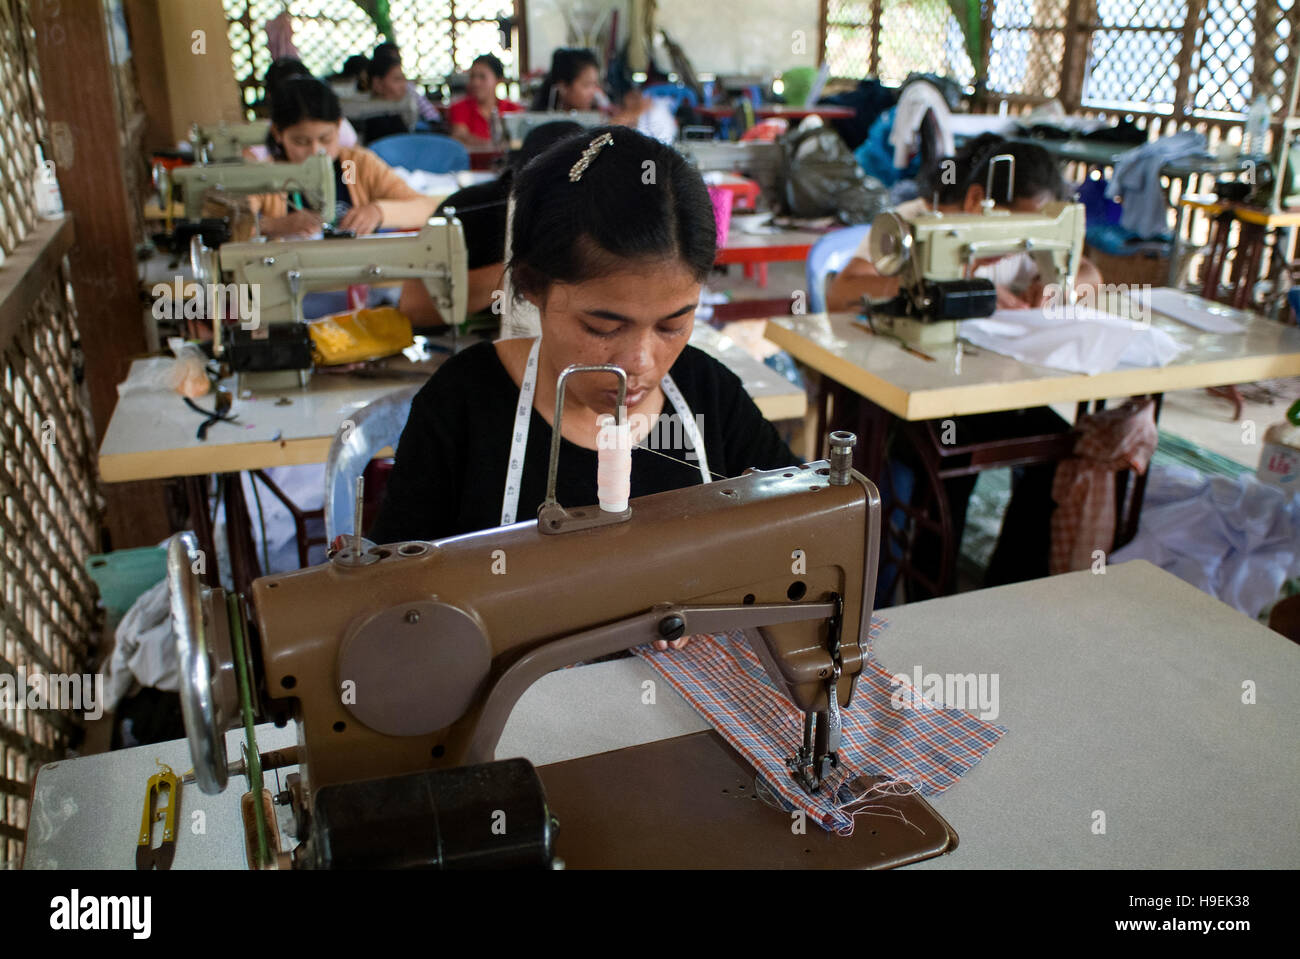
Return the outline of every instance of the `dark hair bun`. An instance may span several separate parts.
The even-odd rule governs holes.
[[[701,282],[711,270],[716,252],[716,227],[711,199],[699,173],[675,150],[632,129],[614,126],[586,130],[583,135],[565,138],[540,154],[515,176],[512,195],[515,205],[512,220],[510,268],[515,289],[521,294],[543,295],[552,283],[576,283],[601,276],[639,260],[677,258]],[[569,175],[593,141],[607,133],[613,140],[593,156],[575,183]]]

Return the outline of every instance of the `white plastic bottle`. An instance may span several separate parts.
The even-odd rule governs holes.
[[[1262,155],[1266,149],[1267,136],[1271,119],[1271,113],[1267,96],[1259,93],[1253,100],[1243,128],[1242,154],[1246,156]]]
[[[33,181],[38,216],[47,219],[59,217],[64,213],[61,195],[53,162],[46,160],[42,149],[38,145],[38,167]]]

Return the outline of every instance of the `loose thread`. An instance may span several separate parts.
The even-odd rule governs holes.
[[[636,450],[641,450],[655,454],[674,462],[688,467],[698,472],[698,464],[693,464],[685,460],[682,460],[660,451],[647,446],[638,445],[633,448]],[[710,474],[716,479],[724,481],[729,478],[710,470]]]

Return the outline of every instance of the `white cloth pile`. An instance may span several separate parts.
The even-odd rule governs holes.
[[[1219,476],[1207,477],[1189,466],[1152,466],[1144,502],[1139,533],[1133,541],[1109,557],[1111,564],[1143,558],[1253,618],[1277,597],[1284,581],[1300,575],[1300,493],[1288,494],[1245,473],[1235,479]]]
[[[179,688],[179,670],[171,624],[169,594],[165,578],[138,597],[116,628],[114,649],[108,667],[105,711],[114,711],[136,681],[141,685],[174,692]]]
[[[918,80],[907,85],[903,90],[896,105],[893,126],[889,136],[889,143],[894,147],[894,165],[897,170],[907,169],[913,154],[920,148],[920,131],[927,112],[933,110],[937,120],[940,139],[940,156],[952,156],[956,153],[955,140],[950,120],[950,110],[942,92],[933,84],[926,81]]]

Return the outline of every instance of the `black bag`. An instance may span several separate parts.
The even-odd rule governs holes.
[[[896,104],[897,91],[882,84],[874,78],[859,81],[855,89],[822,98],[818,103],[851,107],[855,112],[853,117],[832,120],[831,124],[839,133],[850,150],[855,150],[866,140],[871,127],[880,114]]]
[[[803,218],[834,216],[846,224],[868,223],[888,206],[888,191],[881,182],[865,174],[836,131],[827,125],[801,132],[793,131],[780,139],[783,155],[783,191],[785,212],[792,216]]]

